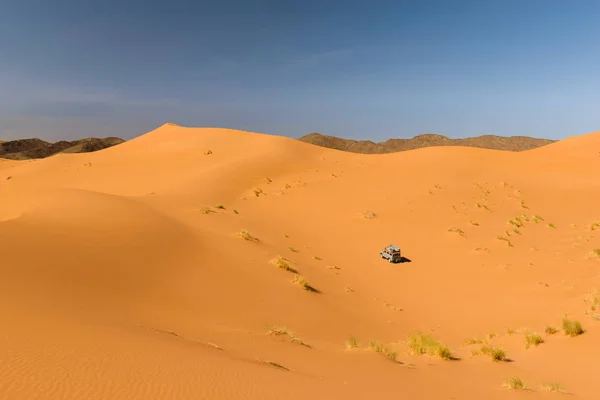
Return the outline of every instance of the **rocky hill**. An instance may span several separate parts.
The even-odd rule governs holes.
[[[433,134],[424,134],[416,136],[410,139],[390,139],[384,142],[376,142],[365,140],[352,140],[329,136],[318,133],[312,133],[299,138],[298,140],[320,146],[340,150],[358,153],[371,154],[389,153],[409,150],[426,147],[439,146],[463,146],[512,151],[523,151],[543,146],[555,142],[555,140],[535,138],[523,136],[502,137],[502,136],[489,135],[460,139],[452,139],[441,135]]]
[[[19,160],[45,158],[60,153],[80,153],[97,151],[106,148],[122,143],[125,140],[115,137],[109,137],[107,138],[89,138],[73,141],[59,141],[54,143],[45,141],[37,138],[23,139],[0,142],[0,158]]]

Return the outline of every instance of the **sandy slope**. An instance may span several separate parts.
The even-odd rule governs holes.
[[[540,390],[541,383],[557,381],[576,399],[597,399],[600,387],[594,366],[600,349],[600,325],[585,300],[600,283],[600,258],[592,252],[600,243],[594,223],[600,221],[600,153],[600,134],[584,135],[522,153],[453,147],[429,148],[388,155],[360,155],[331,150],[280,137],[221,129],[183,128],[169,124],[134,140],[96,153],[64,155],[33,161],[0,161],[0,241],[2,248],[0,291],[0,398],[5,399],[208,399],[466,399],[551,398],[561,395]],[[455,361],[408,354],[407,337],[417,331],[428,332],[451,348]],[[504,349],[511,362],[495,362],[471,352],[481,346],[462,344],[474,336]],[[544,335],[546,325],[559,326],[565,313],[581,322],[586,332],[580,336]],[[294,275],[268,262],[280,254],[320,292],[310,293],[291,281]],[[411,262],[392,265],[378,258],[379,249],[390,243],[399,244]],[[371,339],[398,351],[396,363],[368,349]],[[520,376],[533,391],[510,391],[501,384],[510,376]],[[287,326],[305,345],[284,336],[267,335],[268,326]],[[546,342],[526,350],[524,331],[540,332]],[[235,234],[245,229],[260,240],[247,242]],[[349,336],[358,338],[360,348],[345,349]],[[524,213],[520,228],[507,223]],[[363,217],[370,210],[376,218]]]

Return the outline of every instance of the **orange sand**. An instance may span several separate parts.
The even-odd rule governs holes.
[[[534,150],[516,153],[457,147],[428,148],[386,155],[359,155],[321,148],[286,138],[224,129],[188,128],[167,124],[139,138],[96,153],[60,155],[36,161],[0,161],[0,323],[0,398],[7,400],[40,399],[534,399],[561,396],[540,389],[542,383],[557,382],[575,399],[600,399],[597,363],[600,346],[600,324],[586,299],[600,283],[600,229],[591,230],[600,217],[600,132],[571,138]],[[458,361],[408,353],[408,336],[419,331],[430,333],[449,348]],[[471,354],[481,345],[463,345],[468,338],[479,338],[504,349],[511,362],[492,362],[489,357]],[[547,325],[560,326],[565,313],[582,323],[585,333],[576,337],[543,334]],[[292,282],[294,275],[269,262],[279,254],[319,292],[311,292]],[[379,250],[394,242],[412,262],[392,265],[379,258]],[[397,352],[397,363],[369,349],[371,339]],[[508,390],[502,383],[512,375],[522,378],[531,391]],[[307,346],[285,336],[267,335],[269,326],[285,326]],[[524,332],[539,332],[546,342],[526,350]],[[245,229],[260,240],[246,241],[235,235]],[[358,340],[359,348],[345,348],[350,335]],[[523,213],[521,228],[508,223]],[[369,210],[377,217],[363,218]]]

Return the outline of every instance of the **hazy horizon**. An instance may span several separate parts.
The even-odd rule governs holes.
[[[297,137],[314,132],[351,139],[379,141],[433,133],[455,138],[485,135],[524,136],[558,139],[600,130],[600,123],[593,96],[600,88],[596,67],[600,57],[595,41],[600,31],[596,22],[600,12],[600,3],[585,0],[573,4],[557,1],[507,1],[484,4],[474,1],[379,1],[357,4],[338,1],[289,3],[263,0],[250,3],[237,0],[216,3],[177,0],[148,3],[137,0],[83,2],[60,0],[50,3],[39,0],[1,1],[0,32],[5,39],[0,69],[0,140],[34,137],[55,141],[95,136],[117,136],[128,140],[170,121],[185,126],[222,127]]]

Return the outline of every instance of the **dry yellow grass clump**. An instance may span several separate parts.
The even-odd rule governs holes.
[[[295,268],[291,267],[288,261],[285,257],[279,255],[275,258],[271,260],[271,263],[275,265],[280,269],[290,272],[294,273],[298,273],[298,272]]]
[[[448,347],[444,346],[437,340],[430,335],[418,332],[409,336],[409,347],[412,353],[415,354],[435,356],[447,360],[451,359],[452,355]]]

